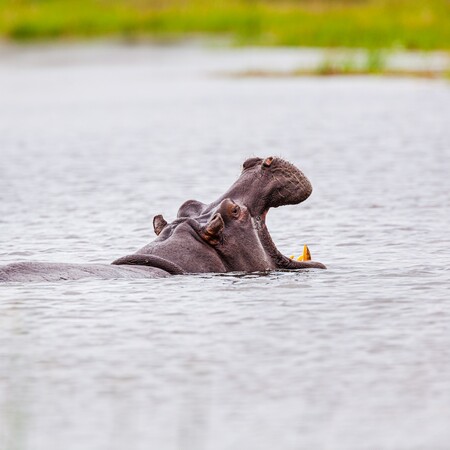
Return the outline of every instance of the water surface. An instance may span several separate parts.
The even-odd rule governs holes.
[[[172,221],[180,204],[189,197],[208,202],[219,196],[238,176],[242,162],[249,156],[279,155],[298,165],[313,182],[314,194],[302,205],[271,210],[267,222],[275,242],[285,254],[299,254],[307,242],[314,258],[328,265],[328,271],[275,272],[265,276],[186,276],[160,280],[118,281],[83,280],[72,282],[2,285],[0,289],[0,446],[1,450],[268,449],[448,449],[450,440],[450,277],[449,232],[450,90],[446,82],[373,78],[236,79],[214,76],[218,70],[248,68],[242,55],[186,48],[105,48],[75,47],[12,49],[0,63],[0,264],[19,261],[107,262],[136,250],[153,239],[152,216],[161,213]]]

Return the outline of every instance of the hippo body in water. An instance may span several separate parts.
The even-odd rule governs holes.
[[[153,222],[156,239],[133,254],[117,259],[111,264],[81,264],[22,262],[0,267],[0,282],[9,282],[73,280],[87,277],[108,279],[123,278],[155,278],[181,274],[267,271],[277,269],[326,268],[323,264],[311,261],[294,261],[281,254],[273,242],[264,222],[269,208],[301,203],[313,192],[310,182],[295,166],[279,158],[264,158],[252,158],[245,161],[241,175],[225,194],[209,205],[193,200],[186,201],[179,209],[176,220],[168,224],[161,215],[156,216]]]

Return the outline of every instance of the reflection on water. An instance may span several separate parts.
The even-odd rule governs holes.
[[[151,218],[161,212],[170,220],[187,197],[211,202],[237,177],[246,156],[277,154],[297,164],[311,178],[315,192],[304,205],[271,210],[267,221],[275,242],[285,254],[299,254],[306,242],[314,258],[328,265],[328,271],[188,276],[159,280],[86,281],[0,286],[0,448],[36,450],[83,449],[253,449],[446,449],[450,440],[450,332],[448,222],[450,205],[448,180],[450,93],[445,82],[372,79],[239,80],[210,77],[208,53],[192,55],[189,49],[140,52],[138,58],[117,57],[111,48],[97,65],[88,50],[61,50],[60,59],[18,58],[16,63],[0,63],[0,263],[24,260],[108,262],[141,247],[152,238]],[[229,55],[221,64],[240,65]]]

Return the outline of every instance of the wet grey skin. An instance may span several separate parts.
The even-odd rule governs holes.
[[[305,175],[293,165],[279,158],[268,157],[264,159],[252,158],[245,161],[240,178],[219,198],[208,205],[191,199],[179,208],[176,221],[169,223],[160,215],[154,217],[153,224],[157,239],[133,254],[122,257],[109,264],[81,264],[22,262],[0,267],[0,282],[14,282],[72,280],[90,277],[107,279],[126,278],[156,278],[174,275],[201,273],[253,272],[283,269],[326,268],[323,264],[311,261],[298,262],[290,259],[280,253],[273,242],[264,220],[269,209],[285,205],[301,203],[311,195],[312,187]]]

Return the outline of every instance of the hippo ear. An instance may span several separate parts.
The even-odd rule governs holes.
[[[156,215],[153,219],[153,225],[154,231],[156,235],[159,235],[166,226],[167,225],[167,221],[164,219],[162,215]]]
[[[196,200],[188,200],[180,206],[177,215],[178,218],[187,217],[196,217],[201,215],[203,210],[208,206]]]
[[[222,234],[224,227],[224,222],[222,217],[220,213],[216,213],[211,219],[206,226],[203,227],[200,234],[203,239],[212,245],[216,245],[221,242],[222,238]]]

